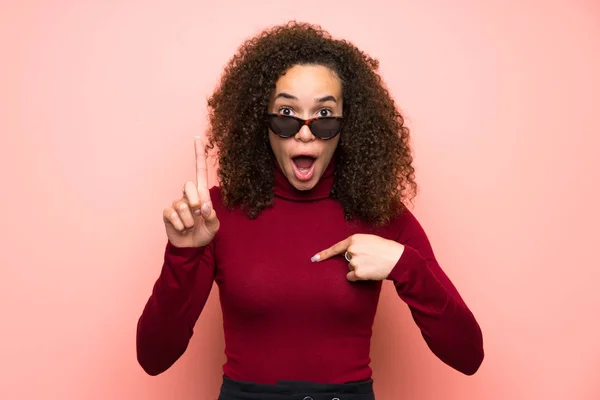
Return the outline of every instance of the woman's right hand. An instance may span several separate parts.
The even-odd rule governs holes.
[[[185,182],[183,190],[183,196],[173,202],[171,206],[164,209],[163,218],[168,239],[175,247],[202,247],[208,245],[217,233],[220,225],[211,201],[208,187],[207,158],[204,142],[196,136],[195,145],[197,184],[191,181]]]

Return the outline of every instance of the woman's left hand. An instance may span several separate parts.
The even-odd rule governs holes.
[[[346,251],[350,260],[348,264],[350,271],[347,275],[348,281],[369,280],[385,280],[400,258],[404,250],[404,246],[392,240],[385,239],[376,235],[366,234],[355,234],[318,253],[310,259],[314,262],[319,262],[340,254],[345,257]]]

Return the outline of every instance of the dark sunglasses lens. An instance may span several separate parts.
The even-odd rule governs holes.
[[[325,139],[331,138],[338,134],[341,130],[342,120],[333,118],[323,118],[314,121],[311,125],[311,129],[314,134],[319,137]]]
[[[269,127],[274,133],[279,135],[283,137],[289,137],[295,135],[300,129],[300,122],[291,117],[283,116],[273,116],[269,118]]]

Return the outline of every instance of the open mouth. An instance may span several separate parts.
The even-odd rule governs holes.
[[[297,179],[302,181],[306,181],[311,179],[314,172],[316,157],[307,155],[301,155],[292,157],[292,166],[293,164],[295,174]]]

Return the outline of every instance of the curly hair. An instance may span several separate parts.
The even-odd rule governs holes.
[[[341,202],[347,221],[356,218],[374,225],[384,225],[404,210],[406,200],[412,200],[417,192],[409,140],[409,130],[377,71],[379,63],[346,40],[336,40],[319,26],[292,21],[287,24],[273,27],[246,41],[227,64],[216,90],[208,100],[209,122],[207,150],[217,147],[219,166],[218,174],[224,205],[230,209],[234,206],[247,210],[248,218],[255,219],[264,208],[274,203],[274,155],[267,138],[268,132],[262,118],[266,111],[278,78],[293,65],[321,65],[331,68],[341,80],[345,122],[336,151],[336,163],[331,197]]]

